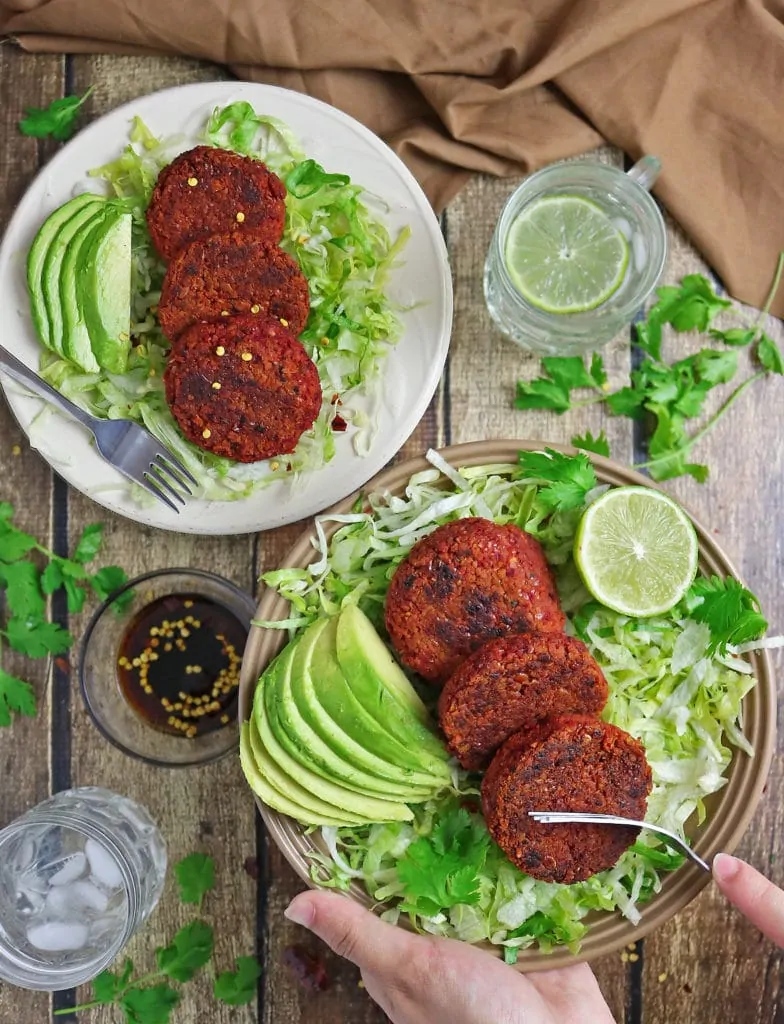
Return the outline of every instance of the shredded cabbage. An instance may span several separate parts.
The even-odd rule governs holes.
[[[312,429],[303,435],[294,453],[269,462],[242,464],[205,452],[184,438],[166,404],[162,377],[169,349],[155,316],[165,269],[152,244],[144,213],[160,171],[183,146],[182,136],[158,140],[138,117],[133,120],[128,146],[117,159],[89,173],[107,182],[113,193],[124,200],[133,217],[132,248],[132,349],[127,374],[85,373],[63,358],[47,353],[42,357],[41,375],[82,409],[101,418],[129,418],[146,426],[185,464],[200,484],[198,497],[217,500],[242,499],[277,478],[295,480],[304,472],[321,468],[335,456],[335,441],[332,422],[338,409],[353,435],[353,445],[360,457],[369,453],[375,434],[375,422],[351,402],[360,395],[377,402],[384,358],[402,335],[401,321],[385,289],[387,278],[409,236],[407,228],[392,240],[383,222],[384,204],[344,175],[327,172],[303,153],[293,132],[276,118],[258,115],[248,103],[238,102],[214,111],[205,125],[201,142],[264,160],[287,183],[286,222],[281,246],[297,260],[308,280],[312,309],[301,340],[319,370],[323,395],[322,409]],[[135,497],[142,502],[155,501],[140,490]]]
[[[320,519],[315,542],[319,557],[307,569],[284,569],[266,574],[262,579],[290,602],[293,614],[286,621],[264,623],[296,635],[316,617],[356,601],[383,631],[383,600],[394,569],[417,540],[445,522],[468,515],[491,515],[498,523],[515,523],[539,538],[554,568],[569,630],[585,641],[607,678],[611,694],[603,717],[643,741],[654,779],[646,819],[684,835],[685,824],[694,814],[698,822],[705,820],[705,798],[723,787],[734,746],[750,756],[753,752],[742,731],[742,699],[755,682],[748,663],[735,656],[708,656],[709,632],[679,609],[655,619],[634,620],[604,608],[589,598],[572,561],[571,550],[581,510],[553,514],[537,500],[537,486],[524,480],[520,466],[499,464],[456,470],[431,452],[433,467],[412,476],[402,497],[374,492],[364,497],[353,515],[340,517],[340,527],[328,543]],[[661,889],[661,874],[680,865],[682,857],[661,846],[645,831],[612,869],[573,885],[548,884],[523,875],[494,844],[480,872],[479,903],[446,908],[434,916],[408,912],[415,926],[423,931],[473,942],[484,939],[504,947],[504,958],[513,963],[519,950],[536,944],[544,952],[562,944],[577,952],[590,911],[620,912],[633,923],[640,921],[640,906]],[[335,829],[326,836],[331,855],[313,854],[311,875],[320,884],[344,889],[357,876],[384,909],[384,919],[396,921],[407,893],[395,867],[413,839],[429,833],[455,803],[453,792],[414,808],[415,822]],[[457,768],[456,786],[464,797],[477,779]]]

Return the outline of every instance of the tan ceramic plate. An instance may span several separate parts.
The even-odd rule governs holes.
[[[744,729],[756,752],[752,759],[737,750],[730,765],[728,785],[708,800],[708,818],[705,826],[688,829],[696,851],[707,860],[717,852],[734,850],[749,822],[762,793],[775,744],[776,694],[769,660],[764,652],[751,657],[757,684],[744,700]],[[595,913],[586,919],[592,923],[582,945],[579,959],[592,959],[619,950],[657,928],[693,900],[710,879],[702,869],[690,863],[664,878],[662,891],[642,909],[642,921],[636,928],[619,914]],[[240,686],[240,711],[243,721],[249,717],[255,688],[261,672],[286,642],[285,632],[252,627],[245,653]],[[306,836],[300,824],[258,802],[260,810],[270,834],[299,876],[309,884],[307,853],[317,848],[326,852],[317,835]],[[455,467],[517,461],[518,450],[542,450],[546,442],[499,440],[470,443],[445,449],[440,453]],[[395,466],[376,477],[364,490],[402,492],[411,475],[430,466],[423,457]],[[695,522],[700,544],[700,566],[704,572],[737,576],[732,565],[705,528]],[[615,485],[638,484],[650,487],[650,480],[607,459],[592,457],[600,481]],[[517,969],[530,971],[566,965],[575,959],[565,948],[547,955],[529,949],[521,952]],[[287,567],[302,567],[316,557],[310,541],[315,532],[309,527],[295,544],[282,564]],[[268,620],[287,617],[287,603],[272,590],[264,592],[256,616]],[[362,886],[353,882],[348,895],[370,908],[374,903]],[[349,512],[356,495],[338,504],[332,512]],[[339,524],[326,524],[326,533],[330,537]],[[497,955],[499,949],[484,943],[484,947]]]

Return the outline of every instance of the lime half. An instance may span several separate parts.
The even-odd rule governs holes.
[[[582,312],[596,308],[616,292],[622,283],[628,263],[629,251],[626,239],[596,202],[574,195],[553,195],[537,199],[524,208],[509,230],[504,257],[508,272],[516,288],[531,304],[547,312],[561,314]]]
[[[683,509],[665,494],[643,487],[627,486],[609,490],[589,506],[580,522],[575,541],[574,557],[586,587],[597,601],[614,610],[633,617],[647,617],[667,612],[681,600],[695,577],[698,564],[698,543],[695,528]]]

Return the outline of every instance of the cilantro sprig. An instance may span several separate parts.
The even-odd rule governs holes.
[[[477,904],[480,894],[480,874],[485,863],[490,845],[490,837],[483,822],[463,808],[456,807],[442,817],[429,835],[422,836],[410,844],[397,866],[399,876],[404,887],[402,909],[432,917],[446,908],[462,904]]]
[[[92,982],[92,999],[80,1005],[55,1011],[55,1015],[70,1014],[106,1005],[117,1005],[126,1024],[169,1024],[172,1012],[181,1001],[182,993],[170,983],[184,984],[190,982],[200,970],[210,964],[214,953],[214,933],[211,924],[196,918],[178,930],[170,943],[155,950],[156,969],[138,976],[134,962],[126,958],[120,971],[103,971]],[[246,1004],[254,998],[261,968],[255,957],[238,957],[235,971],[224,971],[218,975],[213,984],[213,993],[216,1000],[235,1006]],[[174,865],[181,903],[186,904],[199,903],[205,893],[214,887],[214,859],[208,855],[196,852],[185,857]]]
[[[562,512],[580,508],[585,504],[586,496],[598,483],[594,469],[585,453],[574,456],[566,455],[547,447],[544,452],[518,452],[518,461],[525,477],[541,485],[536,497],[545,508],[554,512]]]
[[[704,483],[708,476],[708,466],[690,460],[693,449],[756,381],[771,374],[784,375],[784,354],[761,327],[780,285],[784,264],[784,252],[779,255],[774,281],[763,309],[754,324],[722,331],[711,328],[710,337],[725,344],[727,349],[707,348],[669,364],[662,357],[662,328],[667,323],[677,332],[693,330],[707,331],[715,317],[732,304],[716,294],[708,280],[700,274],[686,275],[679,286],[664,286],[657,289],[658,299],[645,320],[635,325],[636,343],[645,358],[631,373],[629,385],[610,392],[601,356],[594,354],[588,367],[580,357],[548,357],[542,360],[543,375],[532,381],[518,381],[515,404],[519,409],[548,409],[560,414],[574,408],[602,403],[612,415],[651,419],[654,428],[648,446],[649,459],[636,468],[647,468],[654,479],[663,480],[687,474]],[[702,414],[707,396],[714,388],[733,381],[738,369],[738,347],[750,346],[759,370],[740,382],[701,428],[690,434],[687,424]],[[596,439],[588,432],[585,437],[573,437],[572,444],[584,450],[606,455],[610,452],[603,434]],[[590,397],[575,400],[573,391],[593,391]]]
[[[14,650],[33,659],[65,653],[74,642],[71,634],[58,624],[48,621],[46,615],[46,597],[63,588],[66,594],[68,611],[73,614],[82,611],[89,588],[102,600],[128,580],[124,570],[117,566],[108,566],[93,573],[87,566],[100,552],[103,527],[100,523],[86,526],[70,558],[62,557],[39,543],[36,538],[13,524],[14,508],[9,502],[0,502],[0,592],[4,593],[7,614],[5,624],[0,623],[0,653],[3,641]],[[13,714],[33,717],[36,711],[35,697],[29,683],[0,670],[0,727],[10,726]],[[42,571],[38,564],[42,559],[46,564]],[[129,593],[122,601],[132,599]]]
[[[734,646],[761,638],[769,626],[761,612],[759,602],[756,596],[733,577],[722,579],[715,575],[708,578],[699,577],[692,585],[686,599],[689,617],[708,626],[711,637],[707,652],[725,654],[729,645]]]
[[[19,131],[26,136],[40,138],[51,137],[58,141],[66,141],[73,135],[80,109],[93,91],[93,87],[89,87],[83,95],[61,97],[55,100],[45,108],[25,107],[25,115],[19,122]]]

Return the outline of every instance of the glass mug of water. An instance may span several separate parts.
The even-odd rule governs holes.
[[[588,160],[553,165],[528,177],[508,200],[497,225],[485,264],[484,289],[489,313],[502,332],[523,347],[543,355],[575,355],[600,348],[631,322],[654,288],[663,270],[667,251],[666,227],[660,211],[649,192],[661,169],[658,159],[647,155],[628,172]]]
[[[164,841],[145,809],[128,798],[97,787],[86,787],[61,792],[31,809],[0,832],[0,979],[24,988],[51,991],[65,990],[90,980],[109,965],[156,906],[164,884],[167,858]]]

